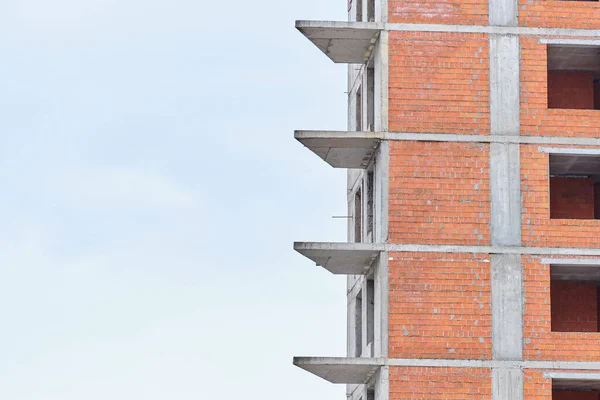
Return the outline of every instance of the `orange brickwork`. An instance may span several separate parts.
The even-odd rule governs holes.
[[[490,244],[490,230],[489,145],[477,143],[452,143],[393,141],[390,145],[389,232],[390,242],[403,243],[457,244]]]
[[[487,0],[469,0],[465,1],[451,0],[429,0],[420,2],[415,0],[389,0],[388,5],[390,22],[407,23],[453,24],[480,25],[486,25],[488,22],[488,4]]]
[[[597,400],[598,396],[597,392],[583,391],[571,391],[553,390],[552,385],[552,379],[544,377],[544,373],[548,370],[532,369],[524,369],[524,400]],[[599,371],[592,370],[585,372],[598,373]],[[570,372],[576,372],[581,373],[582,371],[571,371]]]
[[[391,253],[389,264],[389,357],[402,358],[491,359],[491,329],[490,264],[489,255],[430,253]]]
[[[539,145],[521,145],[522,209],[522,231],[523,245],[528,246],[559,247],[572,247],[587,248],[600,247],[600,220],[586,219],[550,219],[549,160],[549,154],[539,151]]]
[[[476,34],[443,33],[429,32],[390,32],[389,87],[389,127],[391,131],[484,134],[489,133],[489,42],[487,35]]]
[[[593,109],[568,109],[548,108],[548,93],[547,48],[546,44],[540,44],[538,38],[529,37],[521,39],[521,135],[527,136],[594,137],[600,137],[600,130],[596,127],[600,126],[600,113]]]
[[[519,0],[519,22],[521,26],[532,27],[560,28],[583,29],[600,29],[600,5],[597,0],[585,1],[547,0]]]
[[[452,399],[475,400],[487,400],[491,398],[492,385],[490,369],[480,368],[456,368],[434,367],[390,367],[390,398],[397,400],[409,400],[436,399],[443,400]]]
[[[524,360],[541,360],[564,361],[568,360],[587,361],[600,361],[600,333],[580,332],[552,332],[552,323],[550,266],[542,263],[536,256],[523,256],[524,302]],[[596,301],[597,297],[594,293],[592,299],[586,299],[583,295],[578,296],[580,304],[576,304],[576,299],[571,299],[570,307],[577,307],[583,316],[584,308],[592,306],[591,301]],[[593,305],[593,313],[596,313],[597,305]],[[565,309],[562,313],[570,311]]]

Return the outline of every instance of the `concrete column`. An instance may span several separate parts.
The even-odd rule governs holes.
[[[509,255],[491,254],[492,358],[496,360],[522,360],[523,333],[522,311],[523,299],[521,255]],[[521,189],[520,166],[520,144],[490,143],[491,232],[491,245],[521,246]],[[490,34],[490,135],[520,136],[520,47],[518,35]],[[518,368],[501,367],[492,369],[492,400],[524,400],[523,371]],[[518,0],[489,0],[489,24],[493,26],[518,26]]]

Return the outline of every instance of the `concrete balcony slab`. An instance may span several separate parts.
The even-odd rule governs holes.
[[[371,132],[331,131],[296,131],[294,135],[296,139],[326,162],[335,168],[363,169],[367,167],[373,156],[383,137],[381,133]]]
[[[369,60],[380,33],[384,27],[383,23],[369,22],[314,21],[296,21],[296,28],[332,60],[336,63],[343,63],[362,64]]]
[[[365,274],[369,269],[373,262],[384,248],[383,244],[357,243],[318,243],[298,242],[294,244],[294,249],[298,252],[334,274],[343,275],[356,275]]]
[[[332,383],[341,384],[363,384],[367,382],[380,367],[384,365],[383,360],[378,358],[355,358],[333,357],[294,357],[293,364]]]

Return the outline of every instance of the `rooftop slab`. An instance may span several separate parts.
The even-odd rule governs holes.
[[[334,131],[296,131],[294,137],[306,147],[326,162],[335,168],[340,168],[363,169],[367,167],[382,139],[382,133],[366,132]]]
[[[343,275],[357,275],[366,273],[375,259],[383,250],[383,246],[375,244],[363,243],[312,243],[298,242],[294,244],[294,249],[298,252],[334,274]]]
[[[296,21],[296,28],[332,60],[336,63],[345,63],[362,64],[366,62],[370,57],[380,33],[384,27],[383,23],[369,22],[349,22],[327,21]]]
[[[373,375],[384,363],[382,359],[374,358],[356,358],[334,357],[294,357],[293,364],[332,383],[343,384],[362,384],[367,382]]]

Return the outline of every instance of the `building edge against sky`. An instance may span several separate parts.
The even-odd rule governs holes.
[[[333,383],[346,384],[349,400],[422,399],[599,399],[600,383],[600,129],[600,2],[596,1],[500,0],[443,0],[424,3],[411,0],[354,0],[349,3],[349,21],[297,21],[296,28],[335,62],[348,64],[348,131],[296,131],[295,138],[334,168],[348,168],[348,243],[295,242],[295,250],[333,273],[347,275],[348,316],[347,357],[295,357],[294,364]]]

